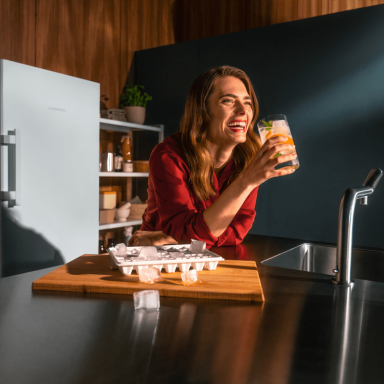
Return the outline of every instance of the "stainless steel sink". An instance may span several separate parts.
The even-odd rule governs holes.
[[[266,260],[262,262],[263,265],[317,273],[330,275],[334,275],[333,269],[335,269],[336,263],[336,247],[330,246],[319,245],[311,243],[305,243],[301,245]],[[380,282],[384,283],[384,252],[378,251],[373,251],[361,249],[353,249],[352,254],[352,278]]]

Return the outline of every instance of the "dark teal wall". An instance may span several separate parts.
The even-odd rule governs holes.
[[[380,5],[347,12],[265,27],[137,52],[135,56],[136,82],[144,85],[154,100],[148,104],[147,124],[164,123],[167,135],[175,132],[182,114],[187,93],[194,79],[206,69],[220,65],[231,65],[243,69],[252,79],[260,104],[260,117],[276,113],[285,113],[290,124],[301,165],[300,169],[288,177],[269,180],[261,186],[256,207],[257,216],[251,233],[302,239],[313,241],[336,242],[337,219],[339,203],[345,189],[362,184],[370,170],[375,167],[384,168],[384,6]],[[384,180],[369,199],[369,206],[356,206],[354,238],[354,245],[384,248]]]

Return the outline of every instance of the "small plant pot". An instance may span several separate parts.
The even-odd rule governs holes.
[[[145,120],[145,116],[146,108],[139,106],[125,106],[127,107],[123,107],[123,109],[126,113],[125,117],[126,117],[127,122],[129,122],[137,124],[144,124]]]

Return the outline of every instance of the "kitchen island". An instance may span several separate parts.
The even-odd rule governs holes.
[[[235,247],[212,248],[213,252],[218,253],[226,259],[256,260],[265,298],[265,303],[256,303],[237,301],[161,297],[161,307],[159,312],[134,311],[132,296],[48,291],[31,291],[32,282],[56,268],[51,268],[0,279],[0,383],[216,383],[278,383],[358,383],[371,384],[384,382],[384,283],[356,280],[352,290],[332,285],[329,276],[266,266],[261,261],[304,243],[299,240],[253,235],[248,235],[242,245]]]

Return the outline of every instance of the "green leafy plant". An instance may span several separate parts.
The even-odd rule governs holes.
[[[271,120],[268,122],[267,122],[263,120],[262,121],[264,124],[266,128],[266,131],[270,131],[273,125],[273,121]]]
[[[151,96],[144,92],[144,86],[138,85],[132,86],[125,86],[121,95],[119,103],[119,108],[127,106],[140,106],[145,108],[149,100],[153,100]]]

